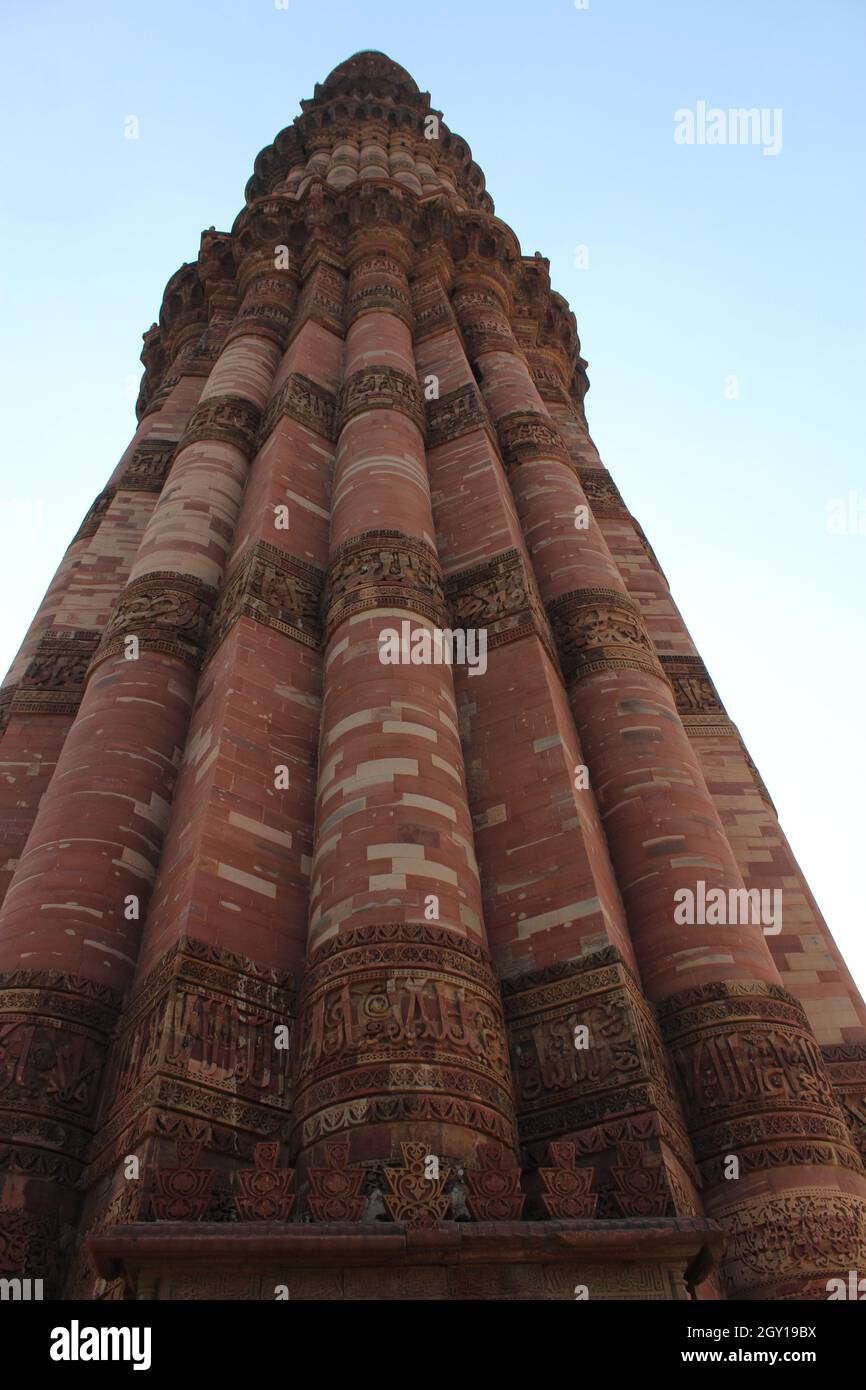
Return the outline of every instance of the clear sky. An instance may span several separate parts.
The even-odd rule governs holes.
[[[335,65],[360,48],[380,48],[405,67],[471,147],[501,216],[518,234],[524,253],[549,256],[552,282],[575,310],[592,386],[587,401],[591,431],[627,502],[645,528],[717,687],[770,789],[792,845],[859,984],[866,990],[863,867],[866,852],[864,688],[866,531],[829,532],[827,507],[837,498],[866,515],[864,273],[866,5],[863,0],[592,0],[584,10],[570,0],[435,0],[286,0],[74,0],[3,0],[0,22],[0,118],[2,122],[2,479],[0,483],[0,667],[6,669],[71,536],[132,434],[142,332],[156,319],[165,282],[181,263],[195,258],[202,228],[230,229],[257,152],[299,113],[299,103]],[[761,144],[677,144],[675,111],[712,107],[781,110],[781,150],[766,155]],[[139,117],[140,139],[123,138],[129,115]]]

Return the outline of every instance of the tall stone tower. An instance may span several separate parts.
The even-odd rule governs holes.
[[[0,940],[0,1270],[43,1277],[54,1296],[103,1297],[548,1298],[826,1298],[828,1280],[866,1262],[866,1011],[784,838],[767,791],[679,615],[654,552],[592,444],[583,410],[587,381],[573,314],[550,286],[548,265],[495,216],[480,168],[407,73],[381,53],[364,52],[338,67],[258,160],[232,231],[203,233],[198,259],[175,272],[145,343],[138,430],[71,543],[2,689],[3,900]]]

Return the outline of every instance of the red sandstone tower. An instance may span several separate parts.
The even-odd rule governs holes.
[[[494,210],[480,169],[405,71],[380,53],[361,53],[336,69],[259,159],[231,233],[204,232],[198,259],[172,276],[145,350],[137,433],[72,541],[2,690],[3,904],[0,921],[0,1273],[44,1277],[54,1297],[386,1298],[607,1298],[826,1298],[828,1280],[866,1262],[866,1012],[785,840],[766,790],[685,628],[652,550],[589,439],[583,405],[587,381],[572,313]],[[433,634],[463,634],[466,659],[383,660],[388,630],[433,643]],[[784,908],[771,922],[755,915],[762,889]],[[725,902],[684,924],[677,904]]]

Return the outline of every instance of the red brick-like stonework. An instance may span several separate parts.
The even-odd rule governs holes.
[[[674,605],[660,564],[588,435],[584,403],[588,382],[573,315],[551,288],[548,263],[495,217],[482,172],[406,71],[378,52],[341,63],[259,159],[231,232],[203,232],[198,257],[172,276],[142,352],[144,370],[135,436],[78,528],[0,694],[0,1271],[45,1278],[52,1296],[273,1297],[274,1281],[298,1297],[572,1298],[577,1283],[599,1298],[817,1298],[866,1258],[866,1011],[783,837],[769,795]],[[749,920],[680,924],[673,906],[699,883],[745,902],[748,890],[782,890],[785,922],[778,935]],[[389,629],[423,642],[457,631],[473,644],[460,662],[382,660]]]

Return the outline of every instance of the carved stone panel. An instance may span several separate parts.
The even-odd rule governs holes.
[[[342,546],[331,560],[325,585],[324,604],[326,641],[340,622],[351,614],[381,607],[402,607],[425,616],[435,623],[445,626],[447,622],[440,565],[435,551],[423,542],[396,531],[385,530],[365,532]]]

